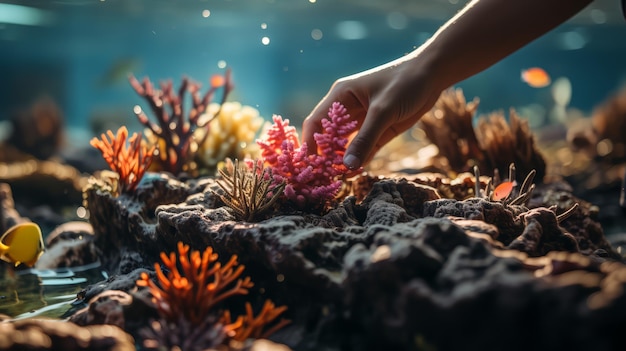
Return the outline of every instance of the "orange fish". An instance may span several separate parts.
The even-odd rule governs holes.
[[[551,79],[547,72],[543,69],[538,67],[535,67],[524,70],[522,70],[521,75],[521,79],[525,82],[530,86],[534,88],[542,88],[547,86],[551,83]]]
[[[495,188],[492,196],[492,200],[495,201],[499,201],[507,198],[511,193],[516,184],[515,182],[514,182],[507,181],[500,184]]]
[[[211,87],[216,88],[218,88],[224,85],[225,84],[225,80],[224,76],[217,74],[216,74],[212,76],[210,80]]]

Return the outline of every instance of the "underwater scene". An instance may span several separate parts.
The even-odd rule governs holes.
[[[303,122],[339,79],[388,63],[426,44],[444,23],[464,9],[470,1],[442,0],[0,0],[0,209],[0,350],[440,350],[626,350],[626,310],[626,8],[622,0],[595,0],[573,17],[479,73],[444,89],[421,119],[381,147],[367,165],[353,170],[343,164],[347,148],[362,125],[348,101],[332,101],[314,139],[317,149],[304,140]]]

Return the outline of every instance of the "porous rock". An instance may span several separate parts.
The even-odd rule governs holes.
[[[160,205],[183,202],[195,189],[189,185],[179,181],[168,174],[147,173],[137,188],[134,194],[121,194],[117,196],[107,189],[96,179],[92,179],[84,194],[90,214],[89,221],[93,227],[95,236],[94,241],[98,249],[105,268],[111,268],[119,262],[121,250],[139,251],[149,248],[154,248],[156,239],[154,235],[155,209]],[[194,182],[193,186],[202,186]],[[140,246],[146,246],[146,248],[137,248]]]
[[[609,330],[626,322],[626,318],[619,310],[626,302],[624,294],[614,292],[624,288],[626,269],[622,264],[606,262],[598,264],[577,254],[544,257],[541,262],[524,254],[496,255],[485,241],[467,236],[462,230],[447,219],[426,218],[403,224],[376,233],[372,246],[356,245],[345,256],[345,279],[343,283],[348,322],[357,324],[347,330],[368,330],[365,334],[350,339],[354,349],[367,350],[390,349],[417,350],[436,344],[437,350],[478,349],[497,349],[503,345],[509,350],[553,350],[556,345],[578,350],[596,349],[614,350],[621,341],[619,334],[611,334]],[[414,227],[413,231],[394,229],[406,226]],[[523,337],[532,332],[533,338]],[[505,250],[508,254],[516,250]]]
[[[515,217],[513,208],[505,207],[502,203],[496,202],[491,202],[481,198],[470,198],[462,201],[458,201],[453,199],[443,199],[431,201],[425,203],[423,217],[429,217],[442,218],[450,216],[474,220],[478,220],[496,226],[499,232],[498,240],[506,245],[515,238],[519,236],[523,230],[523,224]]]

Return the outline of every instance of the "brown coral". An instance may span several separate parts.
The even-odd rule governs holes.
[[[481,158],[481,151],[476,136],[473,131],[473,118],[476,112],[479,102],[478,97],[468,103],[465,98],[461,89],[448,89],[442,93],[432,109],[426,114],[422,118],[419,123],[419,127],[424,130],[428,139],[438,147],[440,155],[446,158],[452,170],[463,171],[469,171],[472,165],[470,160]]]
[[[546,163],[535,145],[534,138],[526,121],[519,118],[512,108],[508,122],[502,111],[479,117],[477,126],[473,128],[473,120],[478,104],[478,98],[467,104],[461,89],[451,89],[443,92],[433,109],[422,118],[419,125],[425,132],[427,137],[439,150],[439,155],[447,159],[449,166],[448,170],[457,173],[471,171],[472,166],[476,165],[490,176],[495,169],[504,174],[508,169],[509,164],[515,163],[520,173],[527,174],[532,170],[536,170],[538,179],[542,180],[545,174]]]
[[[213,84],[204,96],[199,94],[200,84],[184,77],[176,94],[171,81],[161,83],[161,90],[155,89],[153,84],[146,76],[141,83],[132,75],[129,79],[131,85],[137,93],[146,100],[156,119],[157,123],[151,122],[139,105],[135,106],[134,111],[140,123],[146,126],[158,147],[158,163],[164,171],[177,175],[185,171],[194,171],[195,165],[192,161],[199,145],[203,145],[209,135],[208,130],[210,122],[220,113],[219,108],[214,115],[207,118],[200,118],[207,108],[217,90],[223,86],[224,92],[219,107],[223,104],[232,88],[229,70],[223,79],[212,79]],[[187,91],[191,94],[192,104],[190,111],[185,115],[184,103]],[[197,140],[196,129],[204,129],[204,135]]]
[[[490,170],[498,169],[501,174],[506,174],[511,163],[514,163],[519,173],[524,174],[529,174],[532,170],[536,170],[536,177],[541,181],[545,175],[546,163],[541,154],[536,147],[533,135],[526,120],[522,120],[517,114],[514,109],[511,108],[508,121],[502,112],[496,112],[479,118],[477,126],[475,130],[480,147],[485,156],[481,169]]]
[[[591,121],[594,133],[598,142],[595,146],[597,155],[611,159],[624,161],[626,158],[626,87],[619,92],[609,98],[594,110]]]
[[[128,146],[127,143],[128,131],[125,126],[120,127],[115,135],[110,129],[106,135],[102,134],[101,139],[93,138],[90,143],[94,147],[101,151],[104,159],[109,165],[112,171],[116,172],[119,176],[118,182],[121,192],[131,192],[135,190],[141,179],[152,161],[152,156],[154,151],[154,147],[148,148],[141,143],[142,138],[140,134],[134,133],[128,140]]]
[[[64,140],[64,120],[62,112],[54,100],[49,97],[42,97],[34,102],[28,109],[15,112],[10,121],[13,129],[8,140],[8,145],[3,145],[3,149],[10,145],[21,151],[38,159],[44,160],[49,158],[60,150]],[[2,150],[2,158],[6,161],[12,161],[7,159],[8,154],[7,150]],[[21,156],[15,155],[16,160],[24,160]]]

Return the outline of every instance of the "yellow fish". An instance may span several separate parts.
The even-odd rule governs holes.
[[[7,230],[0,238],[0,259],[10,263],[14,263],[17,266],[22,263],[32,268],[44,251],[44,246],[43,239],[40,227],[35,223],[23,223],[14,226]]]

